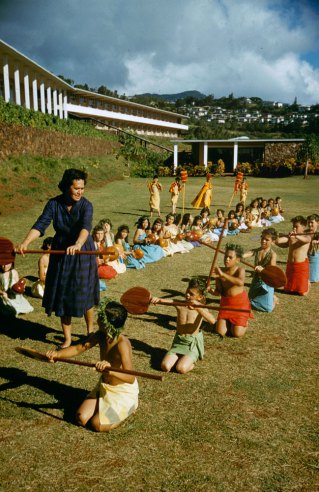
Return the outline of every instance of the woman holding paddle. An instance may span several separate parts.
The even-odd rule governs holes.
[[[92,224],[93,206],[83,195],[87,177],[86,173],[77,169],[67,169],[64,174],[58,186],[62,193],[48,201],[43,211],[21,244],[15,250],[23,254],[27,249],[30,243],[44,234],[51,221],[56,232],[53,239],[52,250],[67,250],[65,255],[51,255],[47,272],[44,296],[42,305],[49,316],[54,312],[56,316],[60,317],[65,340],[61,348],[71,346],[71,325],[72,317],[85,317],[88,333],[93,332],[93,307],[99,303],[99,283],[95,256],[83,254],[79,255],[74,253],[81,251],[90,251],[95,249],[93,240],[90,234]]]

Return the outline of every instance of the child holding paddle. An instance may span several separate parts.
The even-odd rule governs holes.
[[[215,267],[216,277],[216,283],[215,290],[211,289],[213,295],[221,295],[220,307],[224,309],[219,311],[215,333],[224,336],[229,333],[234,337],[242,337],[246,332],[248,324],[248,319],[254,316],[250,313],[228,311],[227,308],[237,308],[250,310],[250,302],[247,293],[244,288],[245,276],[245,269],[238,264],[243,254],[243,250],[241,246],[227,243],[224,256],[224,268]]]
[[[255,271],[249,291],[249,297],[253,308],[259,311],[268,312],[272,312],[275,306],[279,302],[278,299],[274,294],[274,288],[266,284],[261,278],[259,274],[266,266],[271,265],[276,266],[276,262],[277,254],[272,250],[272,246],[277,238],[277,231],[273,228],[264,229],[261,235],[261,245],[260,247],[247,252],[242,256],[245,258],[254,257],[255,267]]]
[[[83,342],[58,351],[48,351],[46,354],[49,360],[53,362],[61,358],[77,356],[99,344],[101,361],[96,363],[96,370],[102,373],[101,378],[98,384],[79,407],[76,417],[78,425],[88,426],[93,430],[99,432],[109,431],[117,427],[138,408],[138,384],[136,379],[133,375],[107,371],[110,366],[121,369],[132,370],[132,349],[129,339],[121,333],[127,317],[127,311],[122,305],[105,297],[99,304],[98,315],[98,322],[99,330],[91,335]]]
[[[287,282],[285,286],[285,291],[289,293],[293,293],[305,296],[309,293],[310,285],[309,279],[310,275],[309,270],[309,261],[307,255],[310,247],[312,236],[305,233],[307,226],[307,219],[302,216],[297,216],[290,220],[293,226],[293,231],[287,236],[279,237],[274,243],[280,247],[288,248],[288,257],[286,269]]]
[[[207,321],[211,324],[215,324],[215,319],[208,309],[201,307],[196,307],[196,304],[202,304],[205,300],[204,294],[205,288],[201,285],[197,279],[191,279],[185,294],[186,300],[193,306],[175,306],[177,311],[177,326],[171,349],[167,353],[162,360],[161,367],[163,371],[168,372],[174,367],[178,373],[185,374],[193,369],[196,361],[203,358],[204,354],[204,340],[202,331],[200,329],[203,319]],[[174,305],[174,301],[169,299],[160,299],[152,296],[150,303],[155,305],[159,303],[169,305]]]

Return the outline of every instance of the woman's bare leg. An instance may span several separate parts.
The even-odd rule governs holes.
[[[85,315],[84,315],[87,327],[87,333],[89,334],[93,332],[94,330],[94,308],[92,307],[86,311]]]
[[[71,336],[71,324],[72,318],[67,316],[64,316],[60,318],[61,320],[61,324],[64,335],[65,340],[63,344],[62,343],[61,348],[66,348],[70,346],[72,341]]]

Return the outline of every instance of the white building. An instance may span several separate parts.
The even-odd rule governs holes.
[[[188,126],[183,122],[187,117],[179,114],[136,103],[75,88],[25,56],[0,39],[0,58],[1,62],[0,81],[0,96],[4,98],[6,102],[12,102],[32,110],[55,115],[61,118],[67,118],[71,115],[100,121],[114,127],[133,131],[139,134],[162,136],[176,138],[180,136],[182,132],[188,130]]]

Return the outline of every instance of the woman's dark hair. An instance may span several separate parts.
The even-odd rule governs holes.
[[[53,241],[53,237],[49,237],[45,238],[42,244],[41,249],[45,251],[50,249],[50,245],[51,246]]]
[[[83,180],[85,185],[86,184],[87,178],[87,173],[81,170],[73,168],[72,168],[65,170],[61,181],[59,182],[58,187],[62,192],[63,193],[67,192],[73,183],[74,180]]]
[[[126,225],[122,225],[120,226],[119,226],[116,234],[114,240],[116,241],[117,239],[121,239],[121,235],[122,231],[126,230],[129,235],[129,227]],[[128,242],[127,240],[126,238],[126,242]]]
[[[160,224],[162,228],[163,224],[163,220],[161,218],[157,218],[153,223],[151,230],[153,231],[153,229],[156,224]]]
[[[208,216],[210,215],[210,211],[208,207],[204,207],[204,209],[203,207],[200,213],[200,215],[201,215],[206,212],[207,214],[208,212]]]
[[[236,204],[236,212],[239,212],[239,208],[243,208],[242,209],[244,212],[244,207],[243,203],[240,202]]]
[[[175,213],[174,224],[176,225],[180,225],[182,217],[180,213],[176,214]]]
[[[196,222],[200,220],[200,221],[202,220],[202,216],[200,215],[196,215],[198,216],[195,216],[193,221],[193,225],[196,225]]]
[[[234,211],[233,209],[228,212],[228,216],[229,220],[231,217],[230,217],[232,213],[235,217],[236,215],[235,209]]]
[[[186,225],[184,226],[188,225],[191,215],[190,213],[185,213],[183,216],[182,220],[181,225]]]
[[[146,229],[150,229],[150,221],[148,216],[144,215],[139,218],[135,224],[135,226],[136,224],[138,229],[142,228],[142,225],[145,220],[149,221],[148,222],[148,225]]]
[[[111,230],[113,226],[113,225],[110,219],[106,218],[105,219],[101,219],[98,223],[98,225],[104,227],[104,224],[106,224],[110,225]]]

